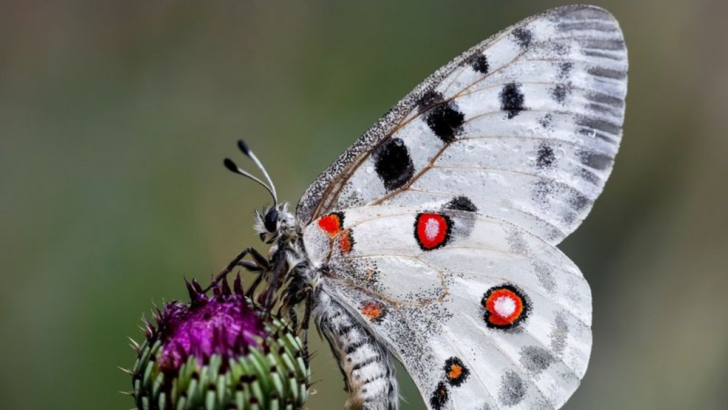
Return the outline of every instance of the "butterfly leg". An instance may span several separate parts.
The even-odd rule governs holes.
[[[309,283],[310,270],[306,264],[300,264],[293,267],[286,280],[288,284],[284,292],[281,306],[278,313],[285,310],[294,323],[294,328],[297,328],[298,319],[295,307],[307,301],[311,292],[311,286]],[[310,313],[310,307],[305,310],[309,313],[305,320],[308,320]]]
[[[256,278],[248,289],[246,293],[246,297],[251,298],[252,298],[255,291],[260,284],[263,278],[264,274],[260,273]]]
[[[270,269],[269,262],[265,256],[260,253],[255,249],[251,247],[252,248],[248,248],[250,255],[253,257],[254,261],[258,266],[264,270],[266,270]]]
[[[251,272],[260,272],[246,293],[246,297],[252,297],[255,291],[260,284],[265,274],[265,272],[270,270],[270,265],[267,259],[262,254],[252,247],[249,247],[240,252],[231,262],[216,275],[209,286],[204,289],[203,292],[207,292],[227,277],[228,274],[237,266],[242,267]],[[253,261],[242,260],[248,255],[253,256]]]
[[[310,358],[308,343],[308,334],[310,323],[312,309],[313,303],[313,293],[308,287],[305,304],[305,310],[303,319],[302,324],[302,330],[303,346],[304,350],[303,354],[304,362],[308,368],[310,360]]]
[[[298,317],[294,307],[290,307],[287,312],[289,319],[290,319],[292,328],[296,331],[298,327]]]
[[[230,272],[242,261],[245,256],[251,253],[259,253],[252,248],[247,248],[242,251],[224,268],[216,275],[210,284],[203,291],[204,294],[218,284],[221,280],[225,279]]]
[[[257,262],[251,261],[247,261],[243,260],[238,263],[238,267],[239,266],[250,272],[261,272],[265,269],[256,263]]]
[[[285,248],[281,246],[272,258],[272,269],[267,269],[265,274],[270,274],[269,285],[258,298],[258,302],[262,304],[268,309],[272,310],[276,302],[276,293],[283,281],[281,279],[285,276],[288,269],[288,261],[287,263]]]

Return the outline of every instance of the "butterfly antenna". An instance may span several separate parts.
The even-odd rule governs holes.
[[[269,185],[269,190],[273,197],[274,201],[274,205],[277,205],[277,194],[273,182],[265,168],[262,163],[257,157],[249,148],[245,142],[241,138],[238,142],[238,146],[241,151],[248,157],[252,160],[265,177]]]
[[[258,178],[247,172],[238,167],[233,161],[228,158],[225,158],[223,163],[226,168],[232,172],[241,175],[250,179],[264,187],[270,194],[274,200],[274,203],[277,204],[277,197],[275,191]]]

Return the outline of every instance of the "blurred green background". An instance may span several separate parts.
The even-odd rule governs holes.
[[[251,229],[252,210],[269,201],[263,190],[223,170],[221,158],[236,155],[235,140],[244,136],[268,166],[282,198],[295,203],[309,183],[367,127],[427,75],[470,46],[522,18],[565,2],[547,1],[438,1],[300,2],[72,1],[4,0],[0,17],[0,257],[3,265],[0,292],[0,409],[130,409],[134,403],[117,391],[130,389],[130,379],[115,366],[131,366],[134,356],[125,337],[140,338],[139,317],[155,302],[185,297],[182,276],[207,278],[245,246],[259,244]],[[728,63],[725,0],[594,1],[612,11],[622,24],[630,51],[630,88],[623,146],[607,189],[582,227],[561,246],[590,280],[594,295],[594,349],[588,374],[565,409],[683,409],[720,410],[728,407],[728,272],[728,194],[725,178],[728,173]],[[313,336],[315,394],[309,403],[311,409],[340,409],[344,403],[343,381],[327,347]],[[425,409],[411,381],[401,372],[406,409]]]

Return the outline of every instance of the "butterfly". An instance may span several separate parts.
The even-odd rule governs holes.
[[[311,184],[292,213],[279,201],[267,171],[244,142],[239,147],[263,171],[267,184],[226,159],[225,166],[260,183],[273,195],[274,205],[256,213],[256,231],[270,247],[267,257],[248,247],[231,265],[261,272],[256,281],[269,286],[259,300],[273,300],[277,290],[294,323],[298,323],[295,306],[307,306],[301,326],[306,338],[311,318],[330,345],[345,379],[349,409],[396,410],[400,399],[392,358],[399,360],[410,374],[431,410],[559,409],[573,395],[586,371],[592,345],[590,288],[577,266],[555,246],[578,227],[603,189],[621,141],[627,82],[627,52],[620,26],[609,12],[593,6],[565,6],[525,19],[466,51],[425,80],[377,122]]]

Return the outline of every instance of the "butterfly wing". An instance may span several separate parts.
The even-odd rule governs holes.
[[[587,215],[609,176],[621,138],[627,82],[627,58],[625,44],[618,23],[607,11],[591,6],[568,6],[551,10],[520,22],[467,51],[425,80],[361,137],[324,172],[307,190],[298,205],[297,218],[302,227],[330,211],[375,205],[406,206],[416,204],[437,206],[448,202],[516,224],[555,245],[577,227]]]
[[[376,206],[355,209],[323,217],[303,231],[310,262],[328,272],[321,285],[328,295],[355,315],[359,322],[367,324],[384,345],[400,359],[415,381],[430,409],[555,409],[561,407],[577,387],[586,370],[591,346],[591,297],[588,285],[575,265],[555,247],[524,229],[502,220],[463,210]],[[334,232],[328,218],[337,218],[341,223]]]
[[[524,20],[467,51],[424,81],[358,140],[307,189],[296,212],[310,265],[323,275],[319,288],[391,350],[410,372],[431,409],[559,408],[575,390],[585,372],[591,347],[591,298],[589,288],[577,268],[554,246],[580,225],[605,185],[621,139],[627,76],[626,48],[619,25],[607,11],[591,6],[567,6]],[[359,330],[355,322],[331,337],[346,338],[350,329]],[[364,377],[354,369],[350,376]]]

